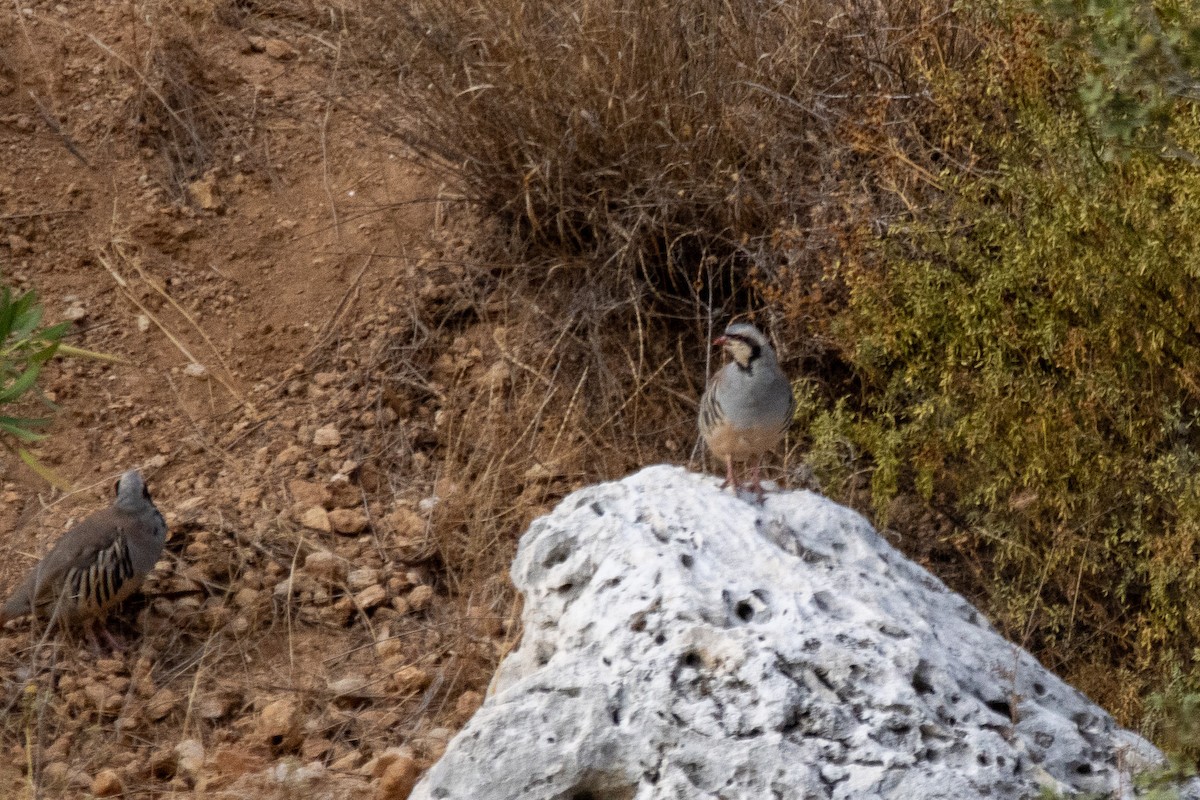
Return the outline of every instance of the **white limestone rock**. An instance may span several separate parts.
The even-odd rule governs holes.
[[[1159,762],[1159,752],[997,633],[971,605],[881,539],[861,516],[810,492],[771,493],[763,506],[718,490],[712,478],[658,465],[618,482],[576,491],[524,535],[513,569],[513,580],[525,596],[524,639],[497,672],[491,695],[412,794],[413,800],[818,800],[1036,798],[1043,786],[1061,793],[1134,798],[1130,773]],[[1183,797],[1200,798],[1194,785]]]

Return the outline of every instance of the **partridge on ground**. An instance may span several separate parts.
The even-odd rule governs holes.
[[[732,485],[736,493],[739,486],[734,470],[734,462],[754,462],[750,484],[761,500],[764,495],[759,476],[762,457],[779,442],[791,422],[794,410],[794,399],[789,381],[779,367],[776,355],[767,338],[750,323],[731,324],[713,344],[722,346],[731,359],[712,378],[700,402],[699,430],[708,448],[726,466],[726,479],[721,488]]]
[[[135,469],[122,474],[116,486],[116,499],[110,507],[91,514],[66,532],[43,559],[37,563],[0,609],[0,627],[9,620],[32,613],[49,621],[67,625],[84,625],[94,645],[96,626],[115,649],[120,646],[101,624],[111,610],[135,591],[155,565],[163,549],[167,530],[166,522],[152,501],[141,474]]]

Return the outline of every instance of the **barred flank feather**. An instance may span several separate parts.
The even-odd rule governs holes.
[[[102,615],[131,592],[134,587],[128,584],[135,578],[126,537],[121,536],[104,549],[98,552],[92,563],[71,569],[67,574],[64,587],[65,596],[62,611],[66,616],[85,617]]]

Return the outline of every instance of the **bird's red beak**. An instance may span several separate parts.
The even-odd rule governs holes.
[[[715,346],[724,346],[727,342],[727,337],[723,335],[713,340],[712,344]]]

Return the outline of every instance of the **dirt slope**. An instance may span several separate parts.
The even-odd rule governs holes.
[[[373,107],[372,88],[339,75],[337,45],[279,17],[219,19],[185,4],[177,14],[133,4],[23,3],[0,12],[0,275],[18,287],[37,288],[51,319],[77,319],[71,343],[121,356],[123,364],[62,363],[47,373],[46,388],[63,409],[40,455],[79,489],[66,495],[49,489],[13,461],[0,463],[0,589],[7,589],[72,521],[107,502],[117,473],[140,464],[173,531],[164,564],[113,627],[131,642],[126,654],[99,654],[68,640],[37,651],[27,623],[0,633],[0,797],[73,797],[92,790],[147,798],[195,790],[290,794],[288,780],[306,781],[312,795],[358,791],[400,755],[424,767],[475,705],[511,626],[507,609],[479,611],[464,625],[463,601],[447,599],[426,547],[435,476],[417,453],[437,403],[427,394],[384,384],[380,367],[420,333],[417,312],[451,275],[427,267],[430,254],[449,246],[437,184],[412,164],[400,143],[346,109]],[[396,438],[417,442],[410,477],[402,482],[387,467]],[[303,774],[268,779],[261,771],[274,762],[309,765]],[[398,793],[410,767],[400,764],[388,774]]]

